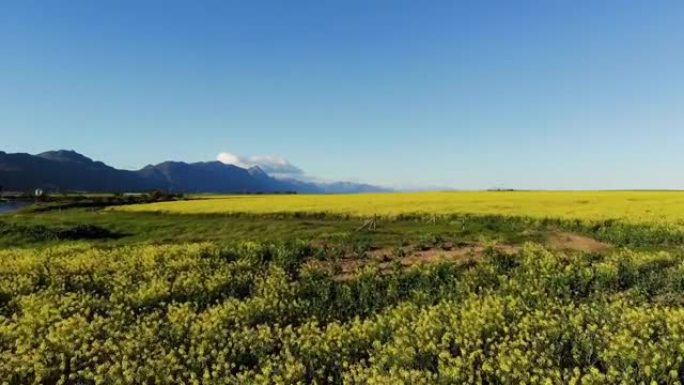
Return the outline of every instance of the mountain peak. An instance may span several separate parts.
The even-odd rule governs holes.
[[[55,151],[49,151],[38,154],[37,156],[44,159],[55,161],[65,162],[82,163],[92,163],[93,160],[75,151],[71,150],[59,150]]]
[[[268,177],[268,173],[264,172],[262,168],[258,166],[251,166],[253,167],[249,167],[247,170],[250,175],[254,177]]]

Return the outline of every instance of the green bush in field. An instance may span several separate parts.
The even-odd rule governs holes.
[[[246,243],[227,248],[206,244],[122,247],[97,250],[85,244],[42,249],[11,249],[0,251],[0,384],[462,384],[681,384],[684,378],[684,257],[674,253],[618,251],[610,255],[556,254],[530,244],[514,257],[492,251],[478,264],[444,263],[382,272],[368,266],[352,279],[341,279],[319,262],[340,257],[302,243],[273,245]]]

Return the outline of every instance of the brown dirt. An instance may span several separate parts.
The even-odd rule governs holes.
[[[481,260],[487,248],[481,244],[473,243],[463,243],[459,244],[447,244],[440,247],[430,247],[420,248],[413,246],[404,247],[400,249],[392,248],[379,248],[367,252],[365,258],[347,257],[335,262],[314,262],[318,266],[332,269],[337,280],[346,280],[354,278],[364,266],[376,266],[381,275],[390,273],[397,264],[402,268],[406,268],[417,265],[441,262],[465,263]],[[561,251],[600,252],[610,249],[610,245],[589,237],[577,234],[557,231],[548,235],[545,246],[551,249]],[[521,249],[521,245],[500,244],[492,246],[495,250],[509,254],[515,254]]]
[[[473,244],[471,245],[460,245],[459,247],[437,248],[427,248],[423,250],[416,250],[410,247],[406,247],[401,249],[403,256],[397,256],[397,250],[390,248],[384,248],[373,250],[367,253],[367,258],[363,259],[351,258],[345,258],[338,262],[339,272],[336,276],[337,279],[344,280],[353,278],[364,266],[372,265],[377,266],[380,273],[383,274],[389,273],[392,269],[394,264],[398,263],[401,267],[406,268],[416,265],[426,264],[440,262],[452,262],[461,263],[480,260],[484,254],[486,249],[483,245]],[[495,245],[493,249],[512,254],[518,251],[521,247],[510,245]]]
[[[550,234],[547,240],[547,246],[553,249],[565,251],[597,252],[604,251],[612,247],[608,244],[589,237],[572,233],[562,232],[555,232]]]

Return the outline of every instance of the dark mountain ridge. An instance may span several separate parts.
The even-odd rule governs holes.
[[[273,178],[257,166],[246,169],[216,161],[191,163],[168,161],[154,165],[150,165],[135,171],[117,169],[73,151],[59,150],[34,155],[23,153],[7,153],[0,151],[0,186],[7,191],[30,191],[39,188],[49,191],[120,192],[135,192],[155,190],[184,193],[254,193],[287,192],[314,193],[384,191],[380,187],[343,182],[323,184]]]

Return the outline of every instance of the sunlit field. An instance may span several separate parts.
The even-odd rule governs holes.
[[[503,192],[437,192],[362,194],[354,195],[251,195],[211,196],[189,201],[167,202],[116,207],[114,210],[187,214],[248,213],[260,214],[279,213],[327,213],[360,216],[395,216],[403,214],[492,214],[496,215],[596,220],[617,219],[633,222],[684,222],[684,191],[582,191],[572,192],[509,191]]]
[[[439,384],[684,384],[684,248],[684,192],[618,192],[445,192],[345,195],[272,195],[196,196],[194,200],[114,206],[59,206],[59,202],[0,215],[0,383],[5,384]]]

